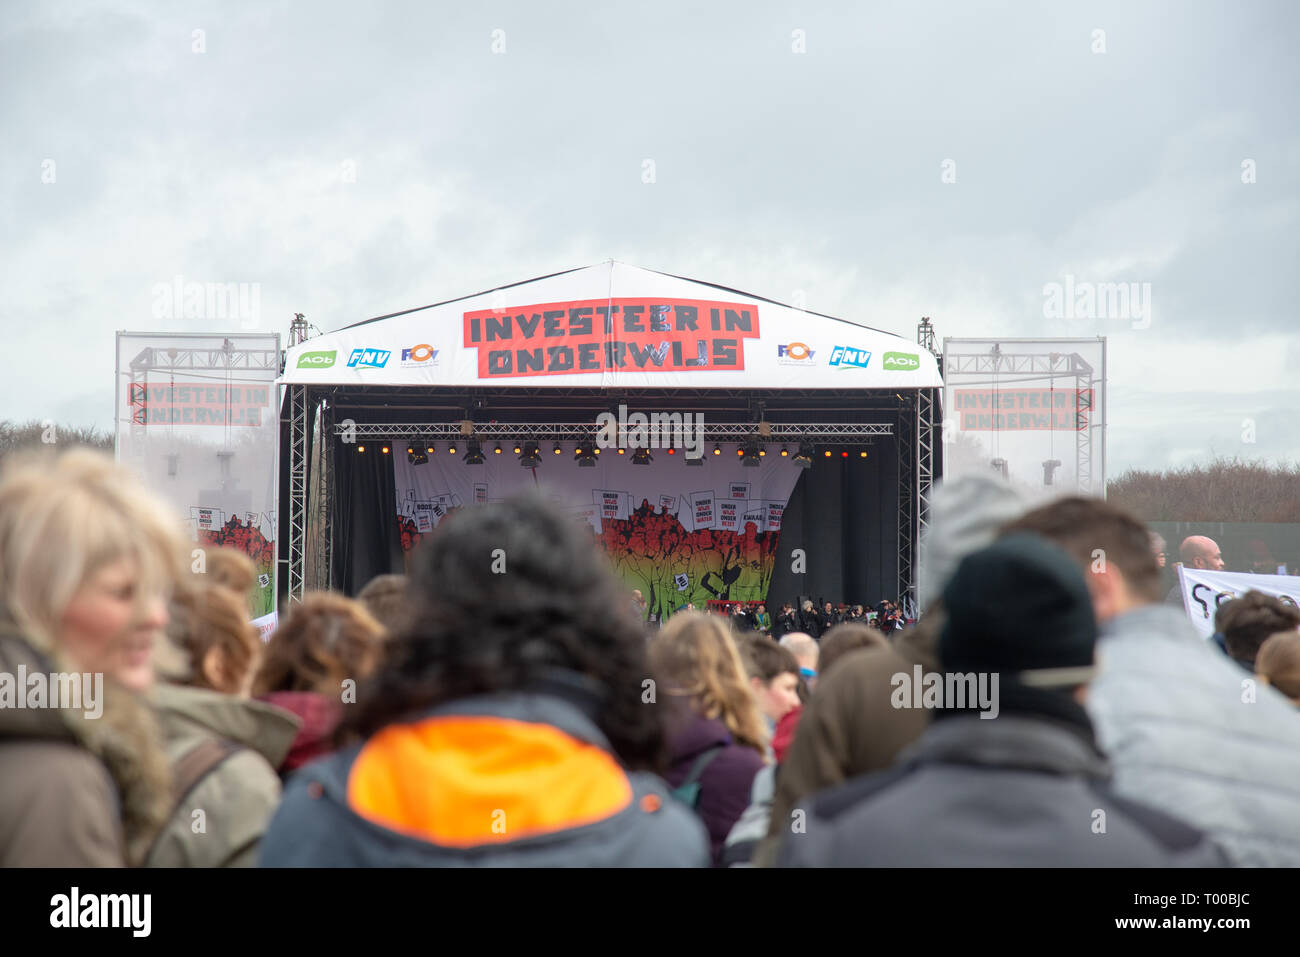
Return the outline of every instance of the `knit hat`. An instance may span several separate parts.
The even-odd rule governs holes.
[[[1030,506],[1019,493],[999,475],[975,473],[947,480],[937,485],[931,497],[929,523],[920,536],[916,586],[919,609],[923,614],[939,596],[963,557],[992,542],[1001,526],[1021,516]]]
[[[939,638],[939,658],[944,671],[1000,673],[1005,681],[1033,687],[1055,688],[1077,686],[1092,679],[1097,627],[1090,596],[1080,569],[1066,553],[1035,533],[1014,533],[964,558],[942,594],[948,617]]]

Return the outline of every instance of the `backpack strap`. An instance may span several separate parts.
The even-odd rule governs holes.
[[[697,806],[701,787],[700,779],[707,768],[726,746],[725,744],[717,744],[705,751],[696,759],[682,784],[672,790],[672,795],[693,809]]]
[[[247,749],[242,745],[225,739],[215,738],[205,738],[179,758],[173,768],[172,781],[172,804],[166,819],[169,823],[181,808],[186,798],[204,779],[228,758],[238,752]],[[166,828],[156,836],[145,859],[150,859]]]

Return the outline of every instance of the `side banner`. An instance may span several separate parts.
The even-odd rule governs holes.
[[[1185,609],[1198,632],[1207,640],[1214,632],[1214,618],[1217,607],[1252,590],[1268,594],[1293,605],[1300,605],[1300,576],[1263,575],[1231,572],[1220,572],[1192,569],[1180,565],[1179,574]]]

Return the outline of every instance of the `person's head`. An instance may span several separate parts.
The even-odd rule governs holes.
[[[875,647],[886,648],[890,646],[887,638],[878,630],[862,623],[845,623],[833,627],[822,637],[819,650],[819,678],[824,678],[834,664],[849,653],[860,648]]]
[[[1204,536],[1189,536],[1183,540],[1179,548],[1180,559],[1184,565],[1190,568],[1217,571],[1223,570],[1225,566],[1219,547],[1212,539]]]
[[[167,602],[187,555],[179,530],[181,521],[135,478],[103,454],[76,449],[55,458],[36,456],[10,462],[0,482],[0,613],[9,616],[34,648],[57,655],[78,670],[102,673],[134,691],[143,691],[154,681],[153,650],[168,621]]]
[[[787,713],[800,704],[799,689],[799,665],[791,651],[765,636],[751,635],[743,638],[740,643],[741,656],[749,676],[750,685],[762,711],[771,722],[777,722]]]
[[[155,661],[162,676],[172,682],[243,697],[248,696],[264,647],[256,628],[249,620],[246,592],[225,587],[203,575],[198,575],[178,587],[170,607],[171,620],[167,630],[169,648],[164,645]]]
[[[634,602],[639,605],[644,603],[643,595],[640,589],[634,589],[632,592],[632,597]]]
[[[382,660],[387,633],[382,623],[371,614],[361,602],[330,593],[308,593],[289,613],[272,635],[267,644],[263,662],[253,683],[253,694],[260,695],[281,692],[307,691],[338,698],[345,679],[359,682],[372,674]]]
[[[801,676],[812,685],[818,675],[820,649],[817,641],[807,634],[800,632],[791,632],[781,638],[779,644],[790,651],[793,655],[799,667]]]
[[[832,612],[833,608],[832,602],[826,601],[823,606],[823,610],[828,613]]]
[[[649,659],[652,669],[669,693],[683,697],[694,712],[706,718],[721,720],[738,742],[764,753],[768,736],[757,701],[749,687],[745,665],[727,626],[715,617],[687,612],[676,615],[649,643]]]
[[[1300,632],[1289,631],[1271,636],[1261,646],[1255,660],[1255,670],[1262,681],[1273,686],[1295,704],[1300,705]]]
[[[806,612],[811,612],[813,609],[813,604],[810,599],[805,599],[802,604],[802,610]]]
[[[1027,531],[1043,536],[1062,549],[1083,569],[1097,621],[1104,622],[1137,607],[1158,602],[1163,598],[1159,569],[1152,552],[1148,531],[1144,525],[1125,511],[1100,499],[1072,496],[1055,500],[1031,511],[1003,526],[1002,535]]]
[[[1166,566],[1167,558],[1166,552],[1167,544],[1164,538],[1155,531],[1150,531],[1150,538],[1151,548],[1158,567],[1163,568]]]
[[[1264,642],[1275,634],[1296,631],[1300,623],[1300,610],[1272,596],[1253,590],[1217,608],[1215,620],[1217,629],[1224,635],[1226,649],[1231,657],[1244,665],[1253,667],[1258,653]]]
[[[375,619],[390,633],[400,630],[409,611],[409,604],[407,597],[409,582],[408,576],[397,574],[383,574],[374,577],[365,585],[357,595],[357,599]]]
[[[939,599],[943,588],[964,556],[992,542],[1001,526],[1023,514],[1027,506],[1021,494],[1005,480],[992,474],[978,473],[946,479],[934,486],[930,503],[930,520],[919,536],[916,575],[916,596],[920,611],[924,613]],[[881,619],[886,615],[885,602],[881,601],[874,610]]]
[[[855,616],[861,618],[864,614],[864,608],[862,604],[858,604],[854,606],[854,612]]]
[[[630,767],[658,767],[665,733],[658,713],[642,704],[642,684],[646,674],[646,643],[641,625],[627,611],[625,587],[591,539],[586,526],[535,492],[497,503],[470,506],[447,516],[417,547],[411,561],[411,613],[406,626],[388,642],[385,661],[349,716],[350,727],[366,736],[389,724],[450,701],[478,695],[522,691],[559,684],[573,688],[614,751]]]
[[[945,673],[984,675],[997,676],[999,683],[991,696],[992,709],[1041,711],[1055,693],[1070,693],[1079,701],[1094,672],[1097,623],[1082,570],[1071,556],[1038,534],[1019,532],[1006,535],[963,559],[942,593],[942,605],[946,615],[939,637],[937,656]]]

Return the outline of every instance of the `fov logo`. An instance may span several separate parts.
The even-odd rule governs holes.
[[[297,368],[329,368],[334,365],[336,358],[336,350],[303,353],[298,358]]]
[[[850,347],[836,346],[832,352],[829,363],[831,367],[850,368],[866,368],[872,353],[867,350]]]
[[[391,354],[391,351],[366,348],[358,348],[353,350],[347,363],[349,367],[360,367],[381,368],[385,366]]]
[[[886,370],[912,370],[919,369],[919,355],[894,352],[887,352],[882,358],[882,368]]]

